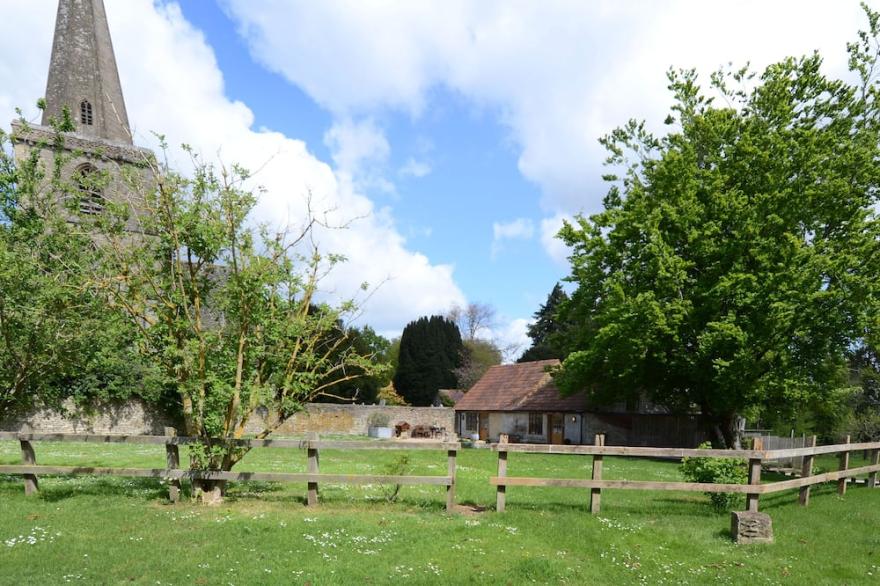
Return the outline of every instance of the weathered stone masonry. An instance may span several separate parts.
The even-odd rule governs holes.
[[[0,431],[31,431],[39,433],[77,433],[143,435],[163,435],[165,426],[176,427],[174,420],[138,400],[132,400],[121,403],[100,407],[89,413],[74,413],[72,409],[67,415],[53,410],[39,410],[0,422]],[[370,417],[374,414],[383,414],[388,417],[390,426],[405,422],[412,426],[423,425],[431,427],[445,428],[451,434],[454,430],[454,412],[452,408],[434,407],[401,407],[369,405],[308,404],[305,411],[288,420],[276,433],[280,435],[297,435],[308,432],[316,432],[320,434],[366,435]],[[246,429],[248,434],[256,433],[263,430],[263,419],[257,416]]]

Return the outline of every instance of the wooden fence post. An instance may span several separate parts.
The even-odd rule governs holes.
[[[848,469],[849,465],[850,455],[850,451],[845,451],[841,453],[840,458],[839,470],[843,471]],[[848,478],[845,477],[838,480],[838,494],[843,497],[846,493]],[[851,443],[851,436],[847,435],[845,441],[846,445]]]
[[[875,449],[870,451],[871,455],[871,465],[877,466],[876,465],[880,464],[880,450]],[[869,473],[868,479],[868,488],[875,488],[877,485],[877,471]]]
[[[317,442],[319,435],[315,432],[310,432],[307,437],[308,441],[308,474],[319,474],[319,456],[317,446],[313,446],[313,442]],[[313,506],[318,504],[318,482],[308,482],[308,489],[307,502],[308,506]]]
[[[503,478],[507,476],[507,464],[508,452],[504,449],[499,449],[498,456],[498,473],[497,475],[503,482]],[[506,486],[502,484],[498,484],[496,492],[496,512],[504,512],[505,508],[506,492]],[[508,443],[508,434],[501,434],[499,438],[499,446],[502,446]]]
[[[812,475],[812,468],[814,457],[814,455],[805,455],[803,459],[802,471],[801,478],[806,478]],[[809,505],[810,491],[810,486],[804,486],[800,488],[799,497],[799,503],[804,506]],[[814,435],[809,441],[809,447],[816,447],[816,436]]]
[[[168,442],[165,446],[166,448],[166,466],[168,470],[175,470],[179,469],[180,460],[179,455],[179,448],[177,444]],[[180,479],[171,479],[169,483],[169,500],[174,503],[179,502],[180,498],[181,483]],[[172,427],[164,427],[164,435],[169,438],[176,437],[176,429]]]
[[[599,514],[601,505],[601,488],[592,488],[590,498],[590,510],[592,514]],[[603,455],[594,455],[592,466],[592,480],[602,480]],[[605,446],[605,434],[596,434],[594,440],[594,446]]]
[[[748,485],[759,485],[761,480],[762,458],[752,458],[749,460],[748,481]],[[750,512],[758,512],[760,493],[747,493],[746,500],[746,510]],[[763,438],[756,438],[753,447],[754,450],[763,450]]]
[[[457,450],[454,448],[447,451],[448,459],[448,476],[450,476],[450,484],[447,485],[447,492],[446,509],[448,513],[454,511],[455,501],[456,464]]]
[[[22,456],[22,464],[31,466],[36,465],[35,453],[32,444],[28,441],[20,440],[20,444]],[[23,475],[24,480],[25,494],[28,495],[32,495],[37,493],[39,489],[37,476],[32,474]]]

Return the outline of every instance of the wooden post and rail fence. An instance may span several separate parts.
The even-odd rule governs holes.
[[[765,450],[759,442],[750,450],[727,450],[606,446],[604,435],[597,435],[593,445],[510,444],[505,436],[490,448],[498,454],[498,474],[488,480],[496,489],[496,511],[505,511],[507,487],[556,487],[589,489],[590,512],[600,513],[602,491],[607,489],[663,491],[711,492],[745,494],[747,511],[758,511],[760,495],[799,488],[799,503],[806,506],[809,502],[811,485],[836,481],[839,494],[844,495],[850,478],[866,474],[868,488],[877,488],[877,474],[880,469],[880,442],[852,443],[824,446],[816,446],[814,436],[804,448]],[[21,450],[22,465],[0,465],[0,474],[22,475],[27,496],[39,491],[38,477],[42,475],[96,475],[159,478],[169,480],[169,499],[176,502],[180,496],[180,480],[187,479],[242,481],[265,481],[302,483],[307,486],[307,505],[317,505],[320,483],[346,484],[437,485],[446,487],[446,510],[454,509],[458,451],[462,444],[450,441],[385,440],[381,441],[321,440],[315,433],[304,439],[270,439],[210,440],[246,448],[289,448],[305,450],[307,455],[307,473],[215,471],[180,468],[179,445],[204,443],[203,438],[177,436],[170,427],[164,436],[63,434],[0,432],[0,440],[19,441]],[[733,484],[603,479],[604,456],[635,458],[678,459],[689,457],[709,457],[742,459],[748,462],[748,484]],[[447,452],[447,474],[443,476],[332,474],[320,472],[320,450],[435,450]],[[143,444],[164,445],[166,450],[166,468],[112,468],[77,466],[38,466],[34,446],[35,442],[70,442]],[[508,475],[509,454],[513,453],[560,454],[592,456],[592,473],[590,479],[519,477]],[[803,458],[802,476],[789,480],[761,483],[762,462],[781,458]],[[838,454],[839,466],[837,471],[813,474],[814,457],[827,454]],[[869,454],[870,464],[851,469],[849,453],[862,450]]]
[[[867,473],[867,486],[874,489],[877,485],[877,473],[880,469],[880,442],[851,444],[849,436],[841,445],[815,446],[815,435],[808,447],[765,451],[759,441],[751,450],[692,449],[607,446],[602,434],[596,436],[594,445],[511,444],[503,434],[498,442],[490,447],[498,453],[498,475],[490,478],[490,484],[496,486],[496,511],[504,511],[508,486],[589,489],[591,513],[599,513],[602,489],[708,492],[745,494],[747,511],[758,512],[760,495],[799,488],[799,501],[803,506],[809,503],[810,487],[817,484],[838,481],[838,494],[845,495],[848,479]],[[748,482],[744,484],[619,480],[602,479],[604,456],[662,459],[679,459],[687,457],[708,457],[742,459],[748,461]],[[593,457],[591,479],[522,477],[508,476],[509,454],[514,452],[525,453],[581,455]],[[803,457],[802,477],[789,480],[761,483],[762,461]],[[839,470],[820,474],[813,474],[814,457],[822,454],[839,454]],[[849,454],[855,451],[868,451],[871,464],[855,468],[849,467]]]
[[[35,494],[38,490],[38,477],[42,475],[90,475],[159,478],[169,480],[169,500],[179,501],[181,479],[194,479],[240,481],[266,481],[307,484],[307,504],[311,506],[318,504],[318,491],[320,483],[349,484],[435,485],[446,486],[446,508],[451,511],[455,503],[455,483],[457,454],[461,446],[458,442],[417,440],[355,441],[320,440],[316,433],[303,440],[293,439],[213,439],[211,443],[250,448],[290,448],[307,450],[307,473],[279,473],[180,469],[179,445],[204,443],[202,438],[176,436],[170,428],[164,436],[18,433],[0,432],[0,440],[16,440],[21,443],[22,465],[0,465],[0,474],[23,475],[26,495]],[[438,450],[447,452],[447,475],[441,476],[334,474],[321,473],[319,467],[319,450]],[[114,468],[75,466],[37,466],[35,442],[64,442],[109,443],[166,445],[166,468]]]

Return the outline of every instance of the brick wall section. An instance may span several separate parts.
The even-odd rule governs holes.
[[[0,431],[31,431],[39,433],[81,433],[137,435],[162,435],[166,426],[177,427],[172,420],[158,413],[140,401],[132,400],[123,403],[102,407],[89,414],[62,413],[43,410],[0,421]],[[454,409],[438,407],[401,407],[366,405],[308,404],[305,412],[299,413],[285,423],[276,433],[280,435],[291,435],[314,431],[322,434],[367,435],[369,417],[377,412],[387,415],[391,427],[404,422],[413,426],[420,425],[443,428],[452,433],[454,429]],[[247,433],[252,434],[263,430],[263,419],[257,416],[248,427]]]

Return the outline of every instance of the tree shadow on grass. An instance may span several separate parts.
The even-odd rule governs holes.
[[[787,507],[798,504],[799,500],[799,489],[796,488],[760,496],[760,510],[764,511]],[[837,494],[837,487],[836,483],[824,483],[811,486],[810,492],[811,498],[823,497]]]
[[[57,502],[79,496],[117,497],[138,498],[148,500],[168,498],[168,485],[160,479],[95,476],[43,476],[39,478],[39,486],[38,499],[49,502]],[[23,495],[23,481],[21,477],[2,477],[0,481],[0,494],[13,496],[17,493]]]

